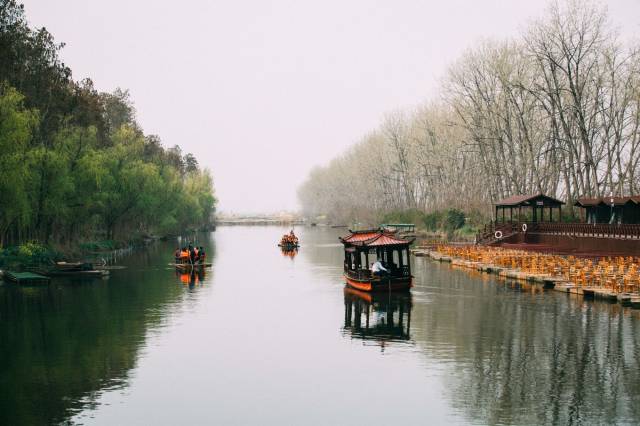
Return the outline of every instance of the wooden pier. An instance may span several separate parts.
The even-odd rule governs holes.
[[[640,309],[640,293],[634,292],[617,292],[605,287],[584,286],[579,283],[575,283],[562,276],[556,276],[546,273],[539,273],[528,271],[523,271],[518,268],[512,268],[480,261],[466,259],[441,252],[430,246],[429,248],[418,248],[411,251],[415,257],[428,257],[436,261],[449,263],[453,266],[495,275],[506,279],[538,285],[543,288],[565,293],[579,295],[589,299],[615,303]]]

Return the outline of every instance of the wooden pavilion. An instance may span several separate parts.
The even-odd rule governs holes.
[[[627,255],[636,256],[640,251],[640,196],[585,198],[579,198],[574,205],[581,208],[582,222],[562,222],[561,215],[563,202],[542,194],[513,196],[495,203],[495,220],[486,225],[483,230],[476,235],[476,243],[481,244],[507,246],[550,252],[586,255]]]
[[[554,222],[554,211],[557,211],[555,218],[555,222],[560,222],[562,207],[565,203],[552,197],[547,196],[543,194],[533,194],[531,195],[517,195],[506,198],[500,201],[495,204],[495,221],[504,223],[509,222],[531,222],[535,223],[540,222]]]
[[[582,219],[584,223],[593,224],[640,224],[640,196],[615,197],[588,198],[580,198],[573,204],[583,209]]]

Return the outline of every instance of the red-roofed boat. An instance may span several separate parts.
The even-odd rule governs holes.
[[[395,233],[377,229],[379,230],[351,231],[349,236],[339,238],[345,248],[344,275],[347,283],[350,287],[363,291],[380,291],[403,290],[409,289],[412,285],[409,248],[415,239],[407,239],[398,237]],[[372,272],[369,266],[370,260],[380,261],[388,271],[380,275]]]

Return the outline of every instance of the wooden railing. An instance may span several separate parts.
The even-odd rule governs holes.
[[[521,224],[517,222],[498,222],[492,221],[484,226],[483,230],[476,235],[476,243],[486,243],[499,240],[495,236],[498,231],[503,234],[502,235],[501,239],[518,232],[521,231]]]
[[[618,238],[623,239],[640,239],[640,224],[598,224],[576,223],[537,223],[535,224],[528,224],[527,232],[532,232],[556,235],[578,236],[585,237]]]
[[[640,224],[599,224],[577,223],[546,223],[508,222],[504,223],[500,222],[489,222],[484,228],[476,237],[477,243],[487,243],[496,240],[495,233],[498,231],[502,232],[503,238],[509,235],[521,232],[571,236],[576,237],[589,237],[608,238],[631,239],[640,239]]]
[[[344,264],[344,272],[350,277],[355,279],[364,280],[372,278],[372,272],[368,269],[363,269],[353,270],[349,268],[347,264]],[[405,265],[398,268],[391,268],[388,275],[393,278],[410,277],[410,270],[409,266]]]

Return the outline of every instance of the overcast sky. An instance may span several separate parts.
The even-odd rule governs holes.
[[[194,152],[202,166],[212,169],[222,212],[270,212],[297,209],[296,190],[313,166],[325,164],[379,124],[384,114],[399,108],[409,108],[433,96],[448,65],[481,39],[513,37],[531,19],[540,15],[546,6],[546,0],[398,0],[236,1],[190,0],[172,1],[150,0],[25,0],[26,11],[32,25],[47,27],[59,41],[67,43],[61,56],[72,69],[76,80],[90,76],[100,91],[111,91],[117,87],[129,89],[138,111],[138,120],[147,133],[159,134],[166,146],[179,144],[185,152]],[[640,0],[608,0],[607,4],[613,22],[627,35],[640,35]]]

